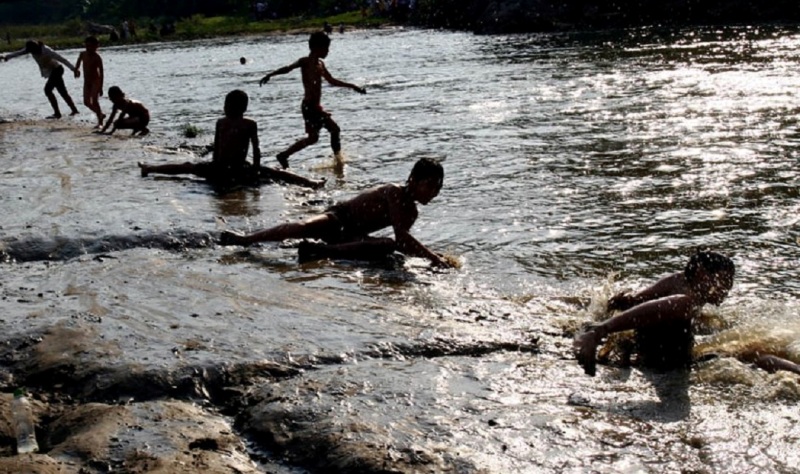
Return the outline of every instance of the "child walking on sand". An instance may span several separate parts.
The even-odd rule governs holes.
[[[102,95],[104,74],[102,57],[96,52],[99,46],[99,41],[95,36],[90,36],[85,39],[85,51],[79,53],[75,68],[75,78],[80,77],[81,74],[80,69],[83,64],[83,70],[84,82],[83,91],[84,105],[96,114],[97,118],[97,123],[96,128],[102,128],[105,116],[102,111],[98,98]]]
[[[40,41],[27,41],[25,47],[21,50],[14,52],[2,57],[3,61],[27,54],[30,54],[39,66],[42,77],[47,79],[44,90],[53,110],[53,115],[46,117],[49,119],[59,119],[62,117],[56,97],[53,93],[53,89],[57,90],[63,99],[71,109],[71,115],[75,115],[79,113],[72,99],[67,90],[63,80],[64,68],[62,65],[67,66],[74,74],[77,70],[70,62]]]
[[[242,235],[227,231],[220,235],[220,245],[248,245],[263,241],[281,241],[287,239],[322,239],[326,244],[314,244],[303,241],[298,249],[300,260],[325,259],[323,258],[370,260],[380,259],[396,251],[409,255],[427,259],[434,265],[441,267],[453,267],[452,263],[442,256],[430,250],[410,234],[410,229],[418,217],[417,202],[425,205],[438,195],[443,183],[443,170],[439,162],[424,157],[415,164],[405,185],[385,184],[362,193],[349,200],[333,206],[323,214],[299,223],[286,223],[248,235]],[[390,226],[394,229],[394,238],[376,238],[368,234]]]
[[[244,117],[249,101],[247,94],[240,90],[233,90],[226,95],[224,109],[225,116],[217,121],[211,162],[152,165],[140,163],[141,175],[145,177],[152,173],[171,175],[192,174],[202,177],[214,184],[258,184],[261,178],[265,178],[317,189],[324,185],[324,180],[316,181],[285,171],[260,166],[261,155],[259,146],[257,125],[255,121]],[[251,166],[246,160],[250,144],[253,150],[253,163]]]
[[[278,69],[265,75],[260,81],[260,85],[267,83],[271,77],[288,73],[296,68],[300,68],[304,90],[304,95],[301,106],[307,136],[297,141],[287,149],[277,155],[277,159],[283,168],[287,168],[289,156],[318,141],[320,129],[325,128],[329,132],[331,139],[331,147],[337,159],[341,160],[340,128],[332,118],[330,113],[324,110],[321,104],[321,83],[323,78],[332,86],[349,88],[362,94],[366,94],[366,90],[355,85],[334,78],[326,68],[323,59],[327,57],[329,51],[330,39],[326,33],[320,31],[311,34],[309,40],[310,55],[301,58],[290,65]]]
[[[131,137],[139,133],[141,137],[149,133],[147,126],[149,123],[150,117],[148,109],[140,102],[127,98],[122,90],[116,86],[111,86],[108,91],[108,96],[113,104],[111,115],[99,133],[104,133],[112,122],[113,126],[109,134],[113,134],[116,129],[132,129]],[[114,121],[117,112],[120,112],[119,119]]]

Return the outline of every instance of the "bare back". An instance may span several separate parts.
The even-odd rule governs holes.
[[[334,206],[333,211],[345,213],[349,226],[360,233],[366,235],[381,229],[392,226],[396,236],[400,233],[406,235],[418,217],[418,212],[415,202],[408,192],[406,188],[395,184],[386,184],[367,191],[349,200]]]
[[[242,165],[246,162],[249,145],[253,142],[254,156],[258,153],[258,134],[256,121],[245,118],[232,118],[226,117],[217,120],[214,143],[213,161],[218,164],[223,164],[229,166],[238,166]]]
[[[149,121],[150,116],[147,108],[140,102],[133,100],[128,99],[119,108],[122,114],[126,114],[132,118],[137,118],[143,121]]]

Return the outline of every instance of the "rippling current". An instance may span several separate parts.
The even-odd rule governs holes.
[[[800,127],[800,31],[787,27],[743,27],[533,35],[489,36],[422,30],[355,31],[334,35],[326,66],[336,78],[367,87],[367,95],[330,87],[323,88],[323,104],[340,124],[347,165],[343,176],[331,172],[328,136],[290,158],[293,171],[329,179],[321,193],[274,186],[219,196],[198,182],[138,177],[135,161],[167,162],[197,158],[164,152],[184,142],[208,144],[226,92],[239,87],[251,96],[248,115],[259,122],[264,161],[273,166],[275,154],[304,135],[300,109],[302,89],[298,71],[258,86],[262,74],[292,62],[307,52],[306,35],[229,39],[178,44],[102,47],[107,86],[116,85],[151,108],[153,134],[139,141],[91,136],[69,143],[47,144],[47,134],[0,142],[6,174],[4,239],[62,236],[79,238],[143,231],[213,232],[222,228],[250,231],[316,213],[332,202],[384,181],[403,181],[415,160],[426,155],[442,160],[445,170],[444,189],[435,200],[423,208],[412,233],[433,249],[460,256],[463,268],[451,273],[432,274],[413,261],[401,272],[331,264],[298,268],[292,248],[268,244],[242,254],[212,247],[140,275],[151,282],[129,290],[146,300],[170,288],[189,286],[178,302],[165,303],[164,315],[183,305],[216,310],[218,302],[192,296],[199,288],[280,311],[293,305],[282,299],[288,285],[308,287],[302,304],[327,315],[316,321],[287,318],[283,327],[251,320],[241,340],[227,342],[259,352],[258,331],[275,331],[297,344],[324,345],[339,337],[341,351],[358,347],[361,335],[380,338],[383,312],[422,338],[443,329],[423,318],[484,311],[498,315],[486,332],[561,330],[565,316],[574,323],[594,316],[586,308],[623,288],[638,288],[657,277],[680,269],[696,247],[709,247],[732,256],[738,269],[733,291],[720,310],[727,325],[784,326],[797,325],[800,245]],[[27,57],[0,65],[0,116],[30,118],[50,114],[35,64]],[[226,279],[206,281],[193,259],[205,262],[218,278],[220,263]],[[334,328],[322,338],[310,335],[335,322],[357,326],[356,334]],[[193,141],[181,137],[186,123],[198,126],[204,133]],[[394,312],[420,307],[419,322]],[[67,80],[74,98],[80,100],[80,81]],[[106,140],[125,153],[114,156],[103,150]],[[18,194],[36,205],[13,208]],[[24,155],[44,145],[48,151],[43,157]],[[58,167],[72,167],[58,186]],[[154,258],[137,254],[130,258],[131,274],[139,258]],[[159,325],[154,302],[147,313]],[[128,277],[104,274],[117,284]],[[74,61],[78,51],[61,52]],[[81,121],[91,121],[83,107]]]

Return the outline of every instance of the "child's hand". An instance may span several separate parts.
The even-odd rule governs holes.
[[[74,77],[77,78],[81,77],[80,76],[80,71],[79,69],[75,69],[74,73]]]
[[[269,82],[270,77],[269,75],[265,75],[259,82],[259,85],[262,86],[266,83]]]
[[[355,91],[361,94],[365,94],[367,93],[365,89],[361,87],[356,86],[354,89]]]

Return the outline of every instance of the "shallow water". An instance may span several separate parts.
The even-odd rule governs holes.
[[[797,455],[777,456],[765,442],[759,455],[721,441],[747,428],[746,419],[768,420],[798,394],[796,378],[777,395],[775,379],[726,358],[727,367],[701,367],[691,385],[667,378],[665,393],[652,393],[653,377],[609,371],[605,380],[584,378],[569,354],[569,331],[594,316],[611,291],[635,287],[680,268],[696,247],[709,246],[734,257],[738,272],[731,297],[715,312],[726,326],[791,328],[786,344],[798,339],[798,185],[799,35],[795,28],[777,27],[553,35],[487,36],[416,30],[365,31],[334,35],[327,66],[335,77],[367,87],[368,95],[326,87],[322,101],[341,126],[347,165],[343,176],[326,168],[332,157],[326,139],[290,158],[293,171],[329,178],[322,192],[274,185],[219,195],[196,180],[139,178],[136,161],[165,162],[200,158],[168,150],[182,143],[208,144],[226,92],[239,87],[251,95],[248,115],[258,121],[265,161],[302,135],[299,72],[257,86],[260,76],[305,54],[305,35],[105,48],[106,81],[149,106],[153,117],[150,136],[137,140],[91,135],[86,108],[77,121],[0,124],[2,239],[11,260],[1,281],[7,309],[1,323],[8,332],[63,319],[100,331],[113,346],[111,361],[164,365],[202,360],[317,358],[355,364],[367,348],[410,341],[422,345],[436,339],[525,343],[539,337],[543,354],[494,354],[476,364],[461,357],[386,370],[360,366],[378,387],[401,377],[443,385],[421,409],[490,472],[533,469],[576,472],[590,465],[566,457],[576,440],[616,433],[609,445],[618,457],[603,464],[608,472],[641,472],[647,464],[645,452],[662,437],[682,438],[695,429],[711,451],[701,456],[666,447],[657,455],[664,471],[702,466],[721,473],[730,461],[769,472],[796,472]],[[347,263],[296,264],[294,248],[269,244],[244,251],[210,244],[219,229],[250,230],[309,215],[376,183],[404,180],[414,161],[423,155],[442,159],[446,173],[443,193],[422,210],[412,233],[433,249],[459,255],[464,265],[456,272],[434,273],[414,259],[380,268]],[[20,121],[50,114],[34,61],[21,57],[1,65],[0,116]],[[455,412],[491,415],[529,417],[491,430],[446,421]],[[605,415],[564,422],[567,397],[577,393]],[[681,427],[642,425],[650,412],[684,421]],[[193,141],[180,136],[188,122],[205,132]],[[728,393],[723,403],[709,396],[720,383]],[[741,331],[753,346],[765,332]],[[80,99],[79,81],[67,81],[74,98]],[[630,426],[619,425],[618,414],[632,414]],[[693,411],[681,407],[685,397],[692,398]],[[497,446],[519,448],[513,456]]]

